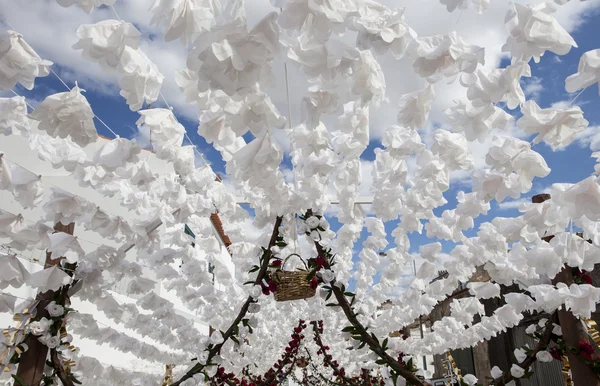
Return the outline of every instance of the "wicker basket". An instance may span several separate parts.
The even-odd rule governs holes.
[[[311,287],[310,282],[307,280],[308,270],[285,271],[285,265],[291,256],[298,256],[302,261],[306,267],[305,261],[297,254],[292,254],[286,258],[282,266],[282,268],[273,274],[278,286],[278,290],[274,294],[275,301],[287,301],[305,299],[313,297],[316,293],[316,289]]]

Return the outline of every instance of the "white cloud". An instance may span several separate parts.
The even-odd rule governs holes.
[[[498,203],[498,208],[499,210],[503,210],[518,209],[522,204],[531,202],[530,201],[530,199],[524,198],[520,198],[522,199],[508,201],[504,201],[500,203]]]
[[[544,89],[542,83],[542,79],[537,77],[533,77],[528,80],[524,81],[523,90],[527,99],[532,99],[536,100],[540,97],[541,93]]]
[[[590,126],[582,132],[577,136],[576,141],[580,147],[588,147],[592,151],[596,151],[600,150],[600,126]]]

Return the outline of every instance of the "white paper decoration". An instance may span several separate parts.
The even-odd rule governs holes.
[[[503,52],[511,52],[513,62],[520,61],[528,62],[532,57],[537,64],[542,55],[548,50],[558,55],[564,55],[568,53],[572,47],[578,47],[573,39],[551,14],[555,11],[550,2],[527,6],[512,2],[505,18],[506,27],[509,33],[507,41],[503,47]]]
[[[10,213],[0,209],[0,237],[10,237],[12,233],[16,232],[20,230],[24,227],[24,220],[23,216],[19,214],[17,215]]]
[[[21,34],[11,30],[0,31],[0,89],[8,90],[15,87],[16,83],[20,83],[24,87],[29,90],[33,89],[35,77],[45,77],[50,73],[49,68],[53,63],[47,60],[42,60],[30,46],[26,43]]]
[[[40,177],[23,168],[18,165],[10,163],[7,161],[2,152],[0,152],[0,189],[10,191],[13,195],[16,201],[25,208],[31,208],[37,205],[42,201],[44,194],[44,188]]]
[[[457,9],[462,11],[468,9],[470,1],[476,6],[476,12],[480,14],[484,12],[488,8],[490,4],[490,0],[440,0],[440,3],[446,6],[448,11],[452,12]]]
[[[87,100],[82,94],[82,90],[76,84],[71,91],[50,95],[31,113],[30,117],[34,120],[39,121],[38,129],[45,131],[52,137],[66,138],[69,137],[75,143],[82,147],[96,141],[98,136],[93,119],[95,116]]]
[[[404,9],[391,9],[373,1],[362,1],[357,3],[359,16],[353,17],[352,27],[358,31],[357,42],[358,49],[372,49],[378,54],[383,54],[389,50],[397,59],[401,58],[406,52],[410,43],[415,39],[417,35],[415,31],[404,22]]]
[[[419,90],[402,96],[399,102],[400,108],[398,115],[398,123],[403,126],[414,129],[424,128],[435,97],[435,88],[430,84],[422,90]]]
[[[104,20],[94,24],[83,24],[78,27],[76,32],[79,40],[72,48],[76,50],[81,49],[83,59],[99,63],[102,68],[108,70],[116,70],[120,67],[123,52],[127,46],[133,49],[138,49],[141,33],[137,30],[133,24],[115,20]]]
[[[83,149],[72,142],[69,138],[53,138],[44,134],[39,135],[35,134],[30,137],[30,147],[36,151],[40,159],[51,163],[54,168],[64,167],[68,171],[73,172],[78,165],[84,164],[87,160],[87,154],[82,150]]]
[[[72,194],[56,187],[51,187],[48,199],[43,208],[46,213],[47,220],[57,224],[59,222],[66,225],[79,220],[85,216],[93,207],[92,203],[81,197]]]
[[[150,130],[150,138],[151,144],[155,150],[162,147],[167,146],[167,147],[174,146],[178,147],[182,145],[185,133],[185,128],[177,120],[171,109],[156,108],[145,110],[139,111],[140,117],[136,123],[140,130],[143,124]]]
[[[431,147],[432,153],[436,154],[445,162],[447,167],[451,170],[461,169],[466,170],[473,166],[473,157],[468,148],[468,143],[464,135],[460,133],[452,133],[446,130],[438,129],[433,134],[434,141]]]
[[[200,34],[210,29],[215,23],[215,18],[219,15],[221,6],[219,0],[155,0],[149,10],[154,13],[150,23],[153,24],[164,24],[166,29],[165,36],[165,41],[169,42],[178,38],[185,44],[193,43]]]
[[[107,5],[111,6],[115,4],[116,0],[57,0],[58,4],[64,7],[69,7],[76,4],[80,7],[87,13],[91,13],[94,7],[99,7],[103,5]]]
[[[426,78],[431,82],[439,81],[443,77],[452,77],[461,73],[473,73],[476,69],[478,65],[484,63],[484,48],[476,46],[467,45],[462,38],[457,35],[455,31],[449,34],[417,38],[415,41],[414,55],[418,58],[413,62],[413,70],[419,75]]]
[[[9,135],[20,135],[28,138],[30,130],[30,122],[27,116],[27,105],[24,97],[20,96],[16,96],[11,98],[0,98],[0,134]]]
[[[544,141],[551,145],[554,149],[561,146],[567,146],[574,140],[577,134],[585,130],[588,126],[588,121],[583,118],[583,113],[580,107],[577,106],[564,109],[551,108],[541,109],[534,100],[527,100],[520,109],[523,115],[517,122],[517,126],[528,134],[539,134],[533,139],[534,143],[538,143]]]
[[[494,129],[504,130],[513,120],[512,116],[491,103],[483,104],[480,106],[476,106],[472,103],[459,101],[456,106],[450,108],[444,111],[452,127],[452,131],[457,132],[464,132],[467,140],[472,141],[478,140],[480,142],[484,142],[490,132]]]
[[[121,66],[118,71],[123,75],[119,82],[121,89],[120,94],[126,99],[127,103],[132,111],[136,111],[142,108],[144,103],[153,103],[158,99],[160,91],[164,78],[157,67],[142,51],[134,49],[130,47],[125,47],[121,59]]]
[[[264,18],[248,33],[245,18],[240,15],[229,23],[213,27],[212,31],[202,36],[188,55],[187,66],[193,78],[198,80],[198,91],[203,92],[209,89],[220,90],[231,96],[245,89],[255,88],[257,82],[267,86],[271,80],[270,67],[274,55],[279,49],[279,29],[276,24],[277,15],[274,11]]]
[[[29,277],[29,273],[17,257],[16,255],[6,255],[0,253],[0,265],[3,269],[0,269],[0,288],[3,289],[9,286],[15,287],[17,288],[22,286],[26,282]]]
[[[83,257],[85,253],[83,250],[76,237],[67,233],[62,232],[58,232],[50,235],[50,240],[51,244],[47,251],[51,253],[53,259],[57,259],[64,256],[69,262],[74,263],[78,261]]]
[[[566,91],[572,93],[584,88],[588,87],[600,81],[600,49],[585,52],[580,59],[577,72],[566,78],[565,85]],[[600,92],[600,84],[599,86],[599,94]]]
[[[135,163],[139,160],[138,156],[142,149],[135,141],[124,138],[116,138],[106,142],[95,154],[93,158],[94,164],[102,167],[108,171],[114,171],[120,167],[124,167],[128,164]]]
[[[9,294],[0,294],[0,313],[14,313],[15,309],[16,297]]]
[[[521,77],[531,77],[531,68],[526,62],[518,62],[502,69],[495,69],[491,70],[479,69],[474,73],[470,74],[463,74],[461,77],[461,83],[467,88],[467,98],[472,101],[474,106],[486,106],[490,103],[498,103],[505,100],[508,109],[514,109],[525,101],[525,96],[521,86]]]
[[[51,267],[41,270],[30,275],[26,282],[26,284],[34,288],[37,288],[39,292],[54,291],[58,290],[61,287],[70,283],[71,281],[71,277],[55,265]]]

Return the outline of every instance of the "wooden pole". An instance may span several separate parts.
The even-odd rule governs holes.
[[[38,341],[38,337],[30,334],[24,341],[28,346],[28,350],[22,354],[17,371],[17,376],[28,386],[39,386],[42,380],[44,373],[44,369],[48,354],[48,347]],[[39,320],[44,317],[49,318],[49,314],[45,307],[59,294],[59,291],[48,291],[43,293],[38,294],[36,299],[40,301],[36,308],[36,315],[35,320]],[[59,222],[54,226],[55,232],[62,232],[74,235],[74,222],[66,226]],[[46,257],[45,268],[59,264],[63,257],[52,259],[51,254],[47,252]],[[20,386],[16,380],[13,386]]]
[[[562,331],[562,337],[567,347],[572,347],[579,348],[579,341],[583,340],[593,345],[595,345],[588,333],[581,320],[575,317],[572,312],[568,311],[562,306],[558,311],[558,318]],[[591,367],[587,364],[578,355],[567,350],[567,355],[571,369],[572,379],[575,385],[596,386],[600,386],[600,380]],[[555,285],[560,282],[570,286],[573,282],[573,276],[571,267],[565,266],[551,282]],[[551,198],[549,194],[535,195],[531,198],[533,203],[541,203]],[[554,237],[550,235],[542,238],[548,242]]]

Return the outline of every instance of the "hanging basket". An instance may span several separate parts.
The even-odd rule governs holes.
[[[292,254],[286,258],[280,270],[277,270],[273,275],[279,289],[274,294],[275,301],[287,301],[305,299],[315,296],[316,292],[316,288],[312,288],[309,281],[307,280],[308,270],[306,263],[298,254]],[[307,270],[286,271],[285,266],[291,256],[298,256],[302,261]]]

